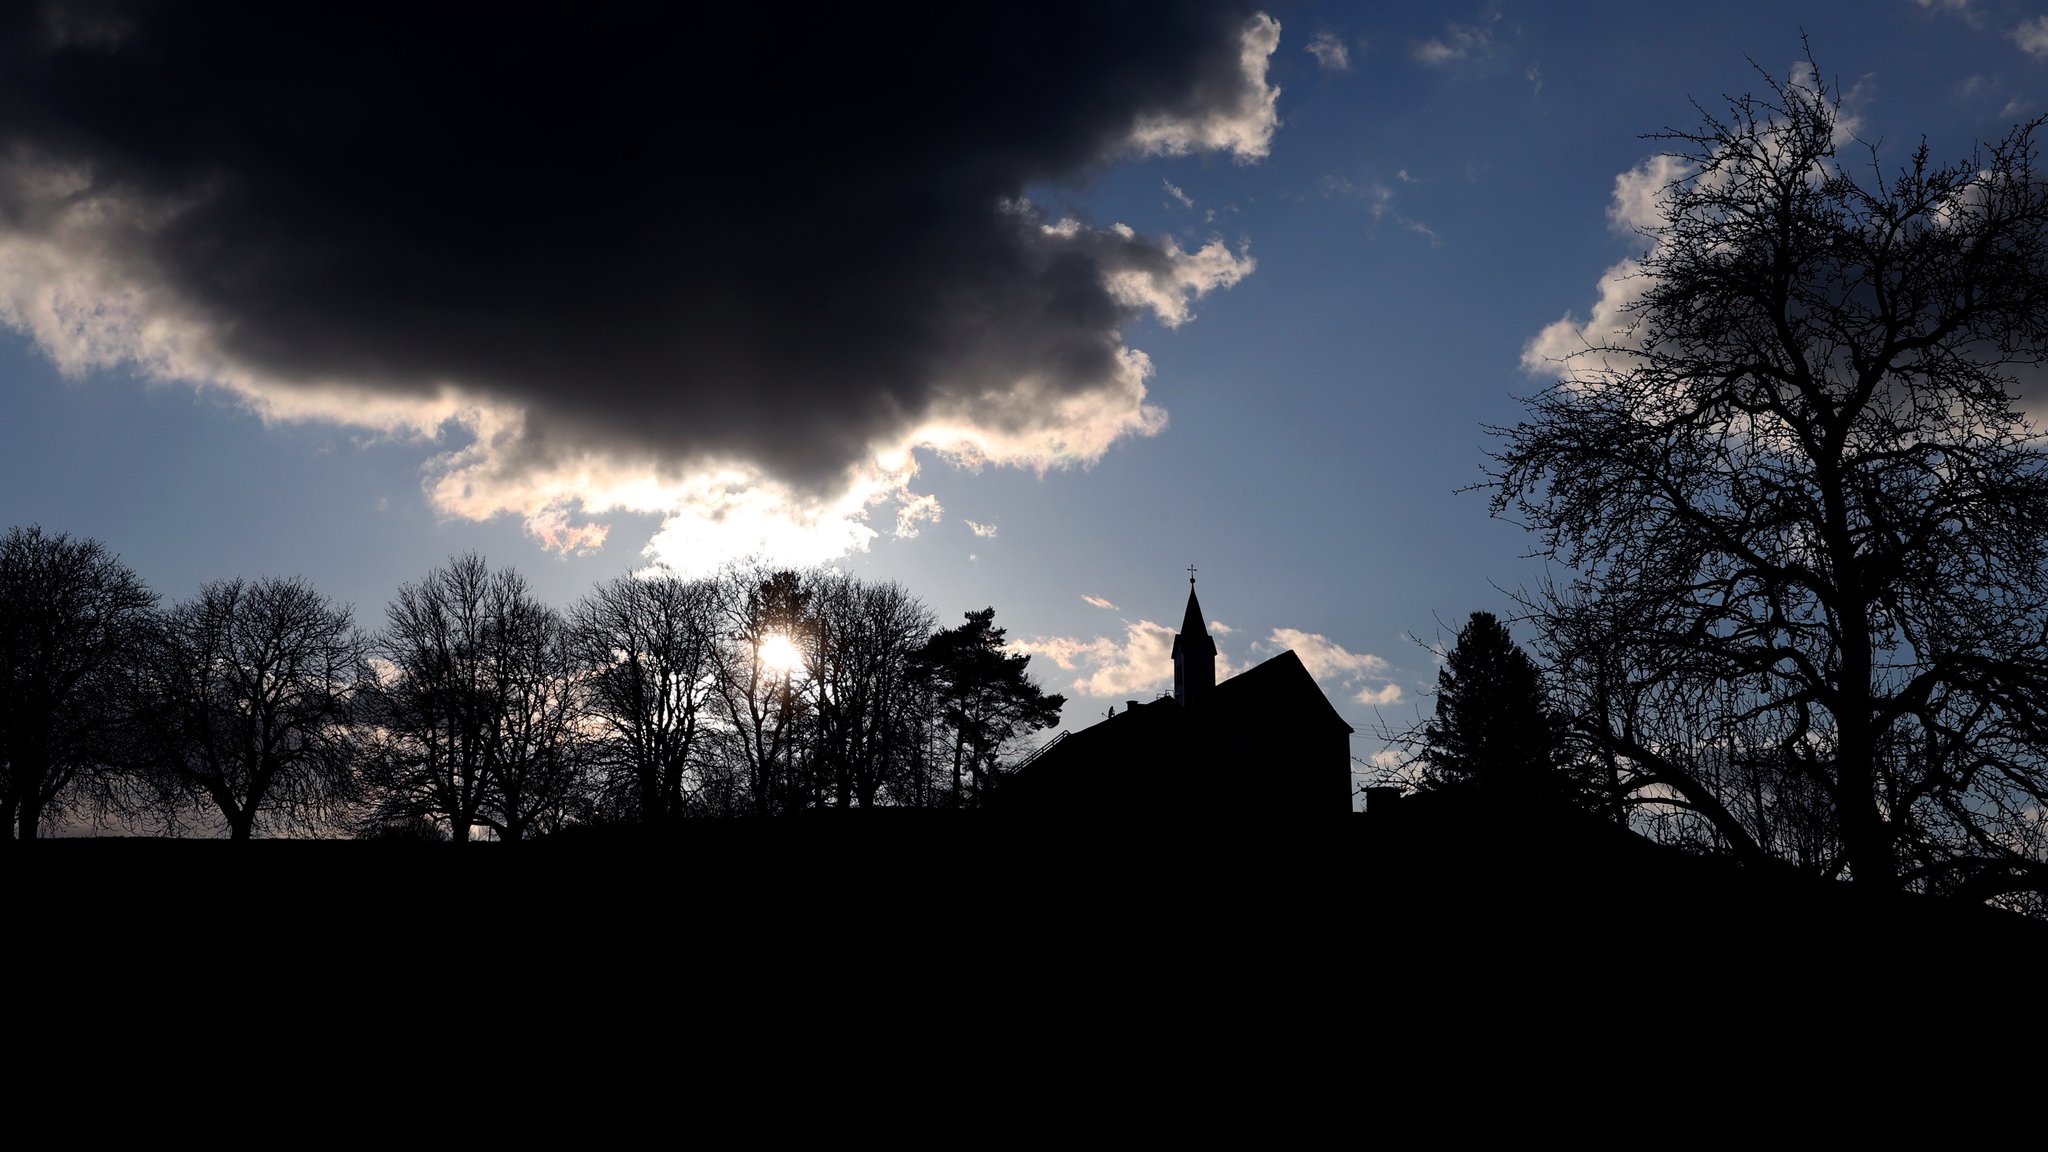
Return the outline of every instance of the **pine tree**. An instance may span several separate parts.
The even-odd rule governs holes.
[[[1435,789],[1459,784],[1530,794],[1558,795],[1568,790],[1560,765],[1558,724],[1547,703],[1535,664],[1512,640],[1507,628],[1490,612],[1475,612],[1460,631],[1439,675],[1435,716],[1423,728],[1424,787]]]
[[[963,625],[934,634],[915,657],[939,702],[944,724],[952,733],[952,801],[955,807],[984,801],[1003,752],[1017,737],[1056,724],[1065,700],[1061,694],[1047,694],[1027,673],[1030,656],[1006,651],[1006,630],[993,625],[994,608],[967,612]],[[971,799],[963,792],[963,769],[971,774],[974,786]]]

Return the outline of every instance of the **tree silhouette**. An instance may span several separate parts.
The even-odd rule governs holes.
[[[106,785],[123,753],[119,745],[126,727],[123,703],[133,697],[128,680],[157,599],[127,566],[96,540],[47,535],[33,526],[11,529],[0,541],[0,812],[11,838],[35,839],[48,816],[66,810],[82,786]]]
[[[559,615],[530,596],[525,581],[511,570],[492,571],[481,557],[471,554],[454,558],[418,583],[403,585],[389,608],[387,626],[375,644],[376,675],[368,695],[370,721],[382,736],[365,765],[368,785],[377,793],[370,817],[376,824],[422,815],[446,822],[453,841],[467,841],[479,825],[493,829],[501,839],[515,841],[565,821],[585,782],[585,762],[577,742],[573,663]]]
[[[920,767],[914,656],[934,631],[934,616],[922,602],[896,583],[871,584],[843,574],[820,581],[813,601],[817,641],[809,671],[816,712],[816,756],[836,807],[874,807],[884,784]]]
[[[272,578],[249,583],[239,579],[214,582],[164,614],[150,645],[144,707],[145,761],[163,791],[178,799],[196,799],[217,809],[233,839],[249,839],[261,818],[287,828],[308,829],[348,784],[355,752],[353,721],[355,691],[363,669],[366,641],[356,632],[350,610],[328,600],[303,580]]]
[[[993,607],[966,613],[963,625],[933,634],[916,657],[940,706],[943,725],[950,735],[951,801],[955,807],[987,798],[1002,752],[1018,737],[1055,724],[1065,701],[1062,695],[1046,693],[1026,675],[1030,656],[1004,652],[1005,629],[993,626]],[[963,775],[972,777],[973,793],[963,790]]]
[[[1815,870],[1882,887],[2043,889],[2044,811],[2048,796],[2048,458],[2042,436],[2019,412],[2017,372],[2048,353],[2048,184],[2034,174],[2034,122],[1958,164],[1936,166],[1923,145],[1902,169],[1882,168],[1873,146],[1852,166],[1841,158],[1837,101],[1812,71],[1664,138],[1675,146],[1681,175],[1661,190],[1623,333],[1599,340],[1565,363],[1567,379],[1528,401],[1528,419],[1496,434],[1494,511],[1519,515],[1575,574],[1528,597],[1581,738],[1608,759],[1630,804],[1697,825],[1713,843],[1751,859],[1780,854],[1769,813],[1797,817],[1803,838],[1837,837]]]
[[[807,697],[796,684],[817,638],[811,611],[814,582],[798,571],[742,569],[728,573],[720,583],[728,642],[722,649],[717,692],[726,751],[744,770],[749,808],[755,816],[792,812],[810,806],[813,796],[804,732],[810,716]]]
[[[1536,664],[1514,643],[1507,628],[1490,612],[1474,612],[1459,632],[1439,674],[1434,717],[1426,723],[1422,731],[1423,785],[1430,788],[1472,784],[1526,796],[1566,796],[1570,792],[1562,769],[1556,721],[1549,708]]]
[[[690,797],[691,777],[706,755],[708,710],[714,696],[720,645],[717,587],[707,581],[686,581],[672,575],[618,578],[593,589],[573,610],[573,630],[580,665],[587,676],[586,709],[602,730],[594,748],[608,772],[627,789],[617,805],[639,822],[669,825],[682,817]]]

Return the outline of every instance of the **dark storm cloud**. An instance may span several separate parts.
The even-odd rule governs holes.
[[[1211,129],[1252,115],[1263,89],[1244,69],[1251,10],[1186,4],[956,5],[888,12],[863,8],[675,12],[665,6],[578,4],[541,18],[457,15],[415,5],[339,5],[49,4],[0,27],[0,228],[107,266],[104,283],[129,285],[201,332],[237,371],[276,387],[343,381],[397,396],[428,396],[448,383],[520,406],[529,414],[518,451],[536,459],[589,448],[663,460],[741,458],[790,483],[829,486],[874,442],[903,434],[936,411],[970,411],[999,431],[1030,421],[1029,406],[1100,386],[1117,375],[1118,331],[1140,304],[1105,281],[1118,271],[1170,279],[1173,254],[1142,238],[1099,231],[1067,245],[1009,202],[1032,183],[1072,178],[1145,142],[1158,152],[1231,146]],[[101,231],[62,210],[87,198],[121,226]],[[1019,398],[1011,384],[1035,373],[1041,392]]]

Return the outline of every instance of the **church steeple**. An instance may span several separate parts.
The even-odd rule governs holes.
[[[1217,648],[1207,630],[1194,586],[1195,567],[1190,565],[1190,591],[1180,631],[1176,634],[1172,651],[1174,666],[1174,698],[1183,707],[1191,706],[1215,688]]]

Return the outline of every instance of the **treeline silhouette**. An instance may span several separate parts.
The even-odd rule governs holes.
[[[103,543],[29,526],[12,528],[0,542],[0,806],[9,838],[33,839],[59,828],[114,828],[134,834],[331,837],[383,840],[525,840],[575,827],[671,828],[690,818],[787,815],[819,809],[967,809],[986,805],[1031,733],[1055,723],[1064,699],[1037,686],[986,608],[948,629],[906,589],[831,571],[735,566],[710,579],[621,575],[561,611],[539,601],[519,573],[464,554],[400,587],[374,632],[304,578],[220,579],[167,606]]]
[[[1496,429],[1488,474],[1492,511],[1525,526],[1549,567],[1539,584],[1513,594],[1536,656],[1523,655],[1494,616],[1474,614],[1443,665],[1434,720],[1393,737],[1416,755],[1389,774],[1425,790],[1485,788],[1526,808],[1545,801],[1750,870],[1853,883],[1864,892],[1938,894],[2048,915],[2048,498],[2048,439],[2026,405],[2048,352],[2048,186],[2036,164],[2038,117],[1955,163],[1936,164],[1924,143],[1894,167],[1881,166],[1876,144],[1852,146],[1839,99],[1809,56],[1804,69],[1685,128],[1659,132],[1672,178],[1636,207],[1647,248],[1632,264],[1618,318],[1544,333],[1561,378],[1525,401],[1524,419]]]

